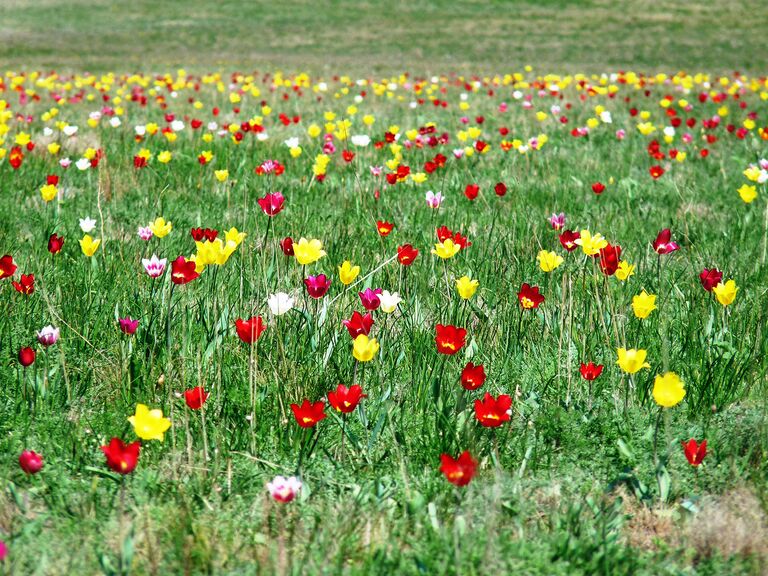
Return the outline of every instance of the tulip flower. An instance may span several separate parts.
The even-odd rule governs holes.
[[[304,399],[303,403],[299,406],[298,404],[292,404],[290,405],[297,423],[303,428],[308,428],[313,427],[327,416],[324,412],[324,404],[321,400],[311,404],[308,399]]]
[[[19,282],[11,281],[13,286],[16,291],[24,295],[30,295],[34,293],[34,286],[35,278],[33,274],[25,275],[27,274],[22,274]]]
[[[381,237],[385,237],[389,235],[394,228],[394,224],[389,222],[379,220],[377,223],[377,230]]]
[[[280,316],[286,313],[292,309],[294,305],[294,299],[290,297],[287,293],[279,292],[269,296],[267,303],[272,314],[276,316]]]
[[[331,279],[323,274],[315,276],[308,276],[304,281],[309,296],[315,299],[321,299],[328,291],[331,284]]]
[[[486,393],[482,401],[478,399],[475,400],[475,415],[480,424],[485,427],[497,427],[510,420],[512,399],[509,395],[503,394],[495,398],[490,393]]]
[[[50,346],[54,344],[58,341],[60,332],[59,328],[56,328],[50,325],[47,325],[37,333],[37,337],[38,341],[42,346],[46,347]]]
[[[100,245],[101,241],[100,239],[94,239],[89,235],[87,234],[79,241],[81,248],[83,254],[88,257],[92,257],[95,253]]]
[[[118,319],[119,329],[124,333],[128,335],[133,335],[136,331],[138,327],[139,323],[139,319],[132,319],[128,317]]]
[[[18,460],[21,468],[27,475],[33,475],[39,472],[43,466],[43,459],[41,455],[31,450],[24,450],[20,455]]]
[[[374,322],[371,313],[366,313],[365,315],[361,315],[358,311],[354,311],[350,319],[342,320],[342,324],[346,327],[352,339],[356,339],[361,334],[368,335]]]
[[[550,224],[553,229],[558,231],[564,228],[566,221],[566,217],[565,213],[558,213],[560,214],[553,213],[548,219]]]
[[[362,393],[362,388],[358,385],[353,385],[348,388],[343,384],[339,384],[335,390],[328,393],[329,404],[338,411],[344,413],[351,413],[357,406],[362,398],[368,396]]]
[[[596,365],[591,361],[587,364],[581,363],[580,368],[580,373],[583,379],[589,381],[593,381],[600,376],[604,368],[604,365]]]
[[[159,259],[154,253],[150,259],[142,259],[142,264],[147,274],[152,278],[156,278],[162,275],[166,267],[167,263],[167,258]]]
[[[168,235],[172,230],[172,224],[169,220],[167,223],[163,217],[158,217],[148,226],[154,235],[159,238],[162,238]]]
[[[538,308],[540,304],[544,302],[545,298],[540,293],[538,287],[532,287],[526,283],[523,283],[520,290],[517,295],[520,304],[523,309],[529,310]]]
[[[265,215],[272,217],[281,212],[284,206],[285,199],[281,192],[276,192],[274,193],[267,194],[262,198],[258,199],[257,202]]]
[[[145,241],[149,241],[154,235],[152,231],[151,227],[147,226],[148,227],[139,227],[137,231],[139,238]]]
[[[581,239],[580,238],[580,234],[576,232],[568,230],[564,230],[559,236],[559,240],[563,248],[570,252],[576,249],[578,246],[577,240]]]
[[[294,477],[285,478],[279,475],[273,478],[273,480],[266,485],[268,491],[273,499],[282,503],[288,503],[295,499],[302,487],[302,483],[298,478]]]
[[[724,306],[728,306],[734,302],[738,288],[734,280],[728,280],[726,283],[720,282],[711,290],[715,295],[719,303]]]
[[[357,278],[360,273],[360,266],[352,266],[350,261],[346,260],[338,268],[340,280],[345,286],[350,284]]]
[[[608,244],[600,250],[598,255],[599,259],[599,265],[602,272],[607,276],[611,276],[617,272],[619,266],[621,251],[621,246]]]
[[[120,438],[113,437],[108,445],[100,447],[106,458],[107,466],[112,470],[120,474],[128,474],[134,471],[138,462],[140,450],[140,442],[136,441],[129,444],[124,443]]]
[[[185,402],[190,409],[195,410],[199,410],[209,397],[209,393],[205,391],[202,386],[198,386],[184,391],[184,396]]]
[[[22,347],[18,353],[18,360],[21,365],[25,368],[33,364],[36,358],[36,353],[34,349],[30,347]]]
[[[380,304],[381,302],[380,308],[384,313],[389,314],[395,311],[397,307],[402,300],[398,293],[391,293],[387,290],[383,290],[379,296]]]
[[[172,262],[171,269],[171,279],[174,284],[181,285],[185,284],[199,277],[199,274],[196,270],[196,263],[192,260],[187,260],[182,256],[180,256]]]
[[[700,445],[694,438],[688,440],[688,442],[681,442],[684,452],[685,457],[692,466],[696,467],[700,465],[707,454],[707,440],[703,440]]]
[[[293,243],[292,248],[297,262],[301,265],[306,265],[314,263],[327,254],[322,248],[322,242],[316,239],[308,240],[302,237],[298,243]]]
[[[652,392],[655,402],[660,406],[668,408],[674,407],[682,401],[686,394],[683,383],[679,376],[672,372],[668,372],[663,375],[656,375]]]
[[[671,240],[671,230],[668,228],[660,231],[653,243],[653,248],[658,254],[662,255],[670,253],[679,249],[679,245]]]
[[[537,260],[542,271],[547,272],[551,272],[558,267],[564,262],[563,258],[554,252],[542,250],[537,253]]]
[[[94,230],[96,226],[96,220],[89,217],[83,219],[79,219],[79,226],[81,230],[84,234],[88,234]]]
[[[659,178],[665,173],[664,169],[661,166],[657,165],[653,165],[649,170],[649,172],[653,179],[655,180]]]
[[[45,184],[40,189],[40,193],[43,200],[47,203],[53,201],[56,197],[58,193],[58,190],[56,186],[52,184]]]
[[[291,237],[286,237],[280,242],[280,246],[285,256],[290,257],[295,256],[294,249],[294,243]]]
[[[13,276],[17,269],[17,266],[14,261],[11,255],[5,255],[0,258],[0,279],[1,279]]]
[[[365,334],[360,334],[355,337],[353,344],[353,357],[360,362],[367,362],[373,359],[381,347],[375,338],[370,338]]]
[[[456,280],[456,285],[457,291],[462,299],[466,300],[471,299],[474,295],[479,285],[479,281],[475,279],[471,279],[466,275]]]
[[[447,325],[437,324],[435,329],[436,333],[435,340],[438,353],[452,355],[458,352],[466,344],[466,329],[457,327],[452,325]]]
[[[640,294],[633,297],[632,304],[633,311],[636,317],[640,319],[644,319],[648,317],[653,310],[657,309],[656,302],[657,295],[648,294],[644,289]]]
[[[705,268],[699,275],[700,280],[703,287],[706,291],[710,292],[722,281],[723,273],[716,268],[708,269]]]
[[[461,246],[459,244],[455,244],[451,238],[447,238],[445,241],[435,244],[435,246],[431,252],[442,259],[449,259],[456,255],[461,250]]]
[[[4,541],[0,540],[0,563],[2,563],[6,558],[8,553],[7,551],[7,547]]]
[[[54,232],[49,238],[47,247],[49,252],[52,254],[58,254],[61,250],[63,246],[64,242],[64,238],[56,235]],[[0,278],[2,278],[2,274],[0,271]],[[2,268],[0,265],[0,270]]]
[[[223,242],[225,246],[231,245],[229,244],[233,242],[236,247],[241,245],[247,235],[245,232],[241,232],[235,227],[231,227],[230,229],[224,232],[224,238]],[[216,239],[214,234],[214,239],[208,238],[211,242]]]
[[[753,185],[743,184],[738,190],[739,195],[742,201],[748,204],[754,201],[757,197],[757,188]]]
[[[483,364],[475,365],[471,362],[468,362],[462,371],[460,378],[461,386],[468,391],[472,391],[481,387],[484,383],[486,379],[486,374]]]
[[[366,290],[358,293],[361,303],[366,310],[372,311],[378,309],[381,303],[380,296],[384,290],[380,289],[376,289],[366,288]]]
[[[647,351],[642,349],[630,349],[620,348],[616,350],[618,358],[617,363],[623,371],[630,374],[634,374],[643,368],[650,368],[650,364],[646,360]]]
[[[443,201],[445,199],[440,191],[436,194],[431,190],[427,192],[425,197],[427,206],[433,209],[438,209]]]
[[[626,281],[630,276],[634,275],[635,266],[630,264],[624,260],[619,263],[615,273],[616,278],[621,281]]]
[[[409,244],[404,244],[406,245],[399,246],[397,252],[397,257],[400,264],[404,266],[408,266],[412,264],[415,260],[419,253],[419,251]]]
[[[607,240],[599,233],[591,234],[589,230],[582,230],[578,238],[574,242],[582,248],[584,254],[588,256],[594,256],[598,254],[601,249],[605,248],[608,244]]]
[[[145,404],[137,404],[135,414],[127,419],[133,427],[136,434],[141,440],[164,440],[164,433],[170,428],[171,424],[170,420],[164,417],[161,409],[149,409]]]
[[[252,344],[257,341],[266,329],[266,326],[263,322],[261,316],[254,316],[247,320],[239,319],[235,320],[236,331],[239,338],[246,344]]]
[[[456,459],[445,453],[441,455],[441,463],[440,470],[449,482],[457,486],[466,486],[476,474],[478,463],[471,455],[469,451],[465,451]]]

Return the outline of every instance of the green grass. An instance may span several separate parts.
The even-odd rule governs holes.
[[[548,72],[580,71],[602,72],[609,68],[676,71],[680,69],[761,72],[765,54],[763,32],[768,22],[762,3],[756,1],[732,2],[725,0],[692,3],[635,1],[622,3],[620,8],[612,0],[543,1],[388,2],[328,2],[321,6],[307,1],[276,4],[225,0],[213,4],[202,0],[156,2],[141,0],[129,4],[100,0],[43,0],[35,3],[12,0],[0,6],[0,58],[5,66],[104,71],[113,69],[155,72],[181,66],[198,70],[217,68],[307,70],[329,74],[345,71],[359,73],[401,73],[404,67],[413,73],[458,71],[470,73],[504,72],[530,64]]]

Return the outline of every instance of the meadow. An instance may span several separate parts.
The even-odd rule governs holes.
[[[109,3],[45,2],[2,6],[0,113],[0,574],[734,574],[768,573],[768,439],[766,306],[768,242],[768,80],[760,72],[760,11],[747,5],[674,6],[652,14],[641,1],[619,14],[604,3],[411,3],[371,16],[371,6],[336,3],[322,12],[298,1],[292,15],[224,1],[213,18],[200,2],[140,3],[141,16]],[[604,51],[587,23],[603,14]],[[718,16],[722,25],[699,36],[677,30],[702,27]],[[414,23],[440,17],[441,31],[430,35]],[[506,65],[508,49],[533,65]],[[510,38],[507,26],[522,12],[518,36]]]

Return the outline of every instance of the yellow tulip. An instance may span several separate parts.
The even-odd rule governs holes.
[[[465,275],[456,281],[457,290],[461,298],[467,300],[473,297],[479,285],[479,281],[475,279],[471,279]]]
[[[630,264],[625,261],[621,261],[615,273],[616,278],[621,281],[626,281],[630,276],[634,275],[635,266]]]
[[[580,238],[576,239],[575,243],[581,246],[585,255],[589,256],[593,256],[599,253],[600,250],[608,245],[607,241],[600,233],[596,233],[593,235],[587,230],[582,230],[580,233]]]
[[[738,288],[734,280],[729,280],[725,283],[721,282],[712,289],[719,303],[724,306],[730,305],[735,299]]]
[[[245,238],[247,234],[244,232],[239,232],[235,226],[226,231],[224,241],[227,243],[234,242],[236,246],[239,246]]]
[[[455,244],[451,238],[447,238],[444,242],[436,243],[434,248],[432,249],[431,253],[436,255],[442,259],[448,259],[453,257],[461,250],[461,246],[459,244]]]
[[[540,250],[537,257],[541,270],[545,272],[551,272],[563,263],[564,259],[556,253],[552,251]]]
[[[154,222],[150,223],[149,227],[155,236],[162,238],[166,236],[171,232],[172,228],[172,222],[166,222],[163,217],[157,217]]]
[[[48,184],[41,187],[40,191],[42,199],[46,202],[51,202],[56,198],[58,191],[55,185],[51,184]]]
[[[379,343],[377,342],[375,338],[371,339],[365,334],[359,334],[355,339],[353,345],[353,357],[360,362],[367,362],[373,359],[380,347]]]
[[[317,239],[308,240],[302,237],[299,242],[293,244],[294,254],[298,263],[302,265],[312,264],[327,254],[322,248],[322,242]]]
[[[92,257],[97,250],[101,242],[100,238],[95,240],[89,235],[87,234],[79,241],[83,254],[88,257]]]
[[[164,433],[168,430],[171,425],[170,420],[163,417],[162,410],[158,409],[149,410],[147,406],[139,403],[136,407],[135,415],[128,418],[129,421],[134,428],[136,435],[143,440],[164,440]]]
[[[682,401],[686,394],[683,383],[679,376],[672,372],[668,372],[663,375],[656,375],[652,394],[654,399],[658,405],[667,408],[674,407]]]
[[[657,308],[655,303],[658,296],[649,294],[644,290],[640,294],[633,297],[632,304],[633,311],[636,317],[640,319],[644,319],[648,317],[652,311]]]
[[[743,202],[750,203],[756,199],[757,195],[757,191],[755,186],[751,185],[743,184],[738,190],[739,195]]]
[[[228,170],[224,169],[222,170],[215,170],[214,173],[215,176],[218,181],[223,183],[224,182],[228,179],[229,175],[229,174]]]
[[[650,368],[650,364],[646,360],[647,351],[642,349],[631,349],[619,348],[617,351],[618,358],[617,363],[623,371],[630,374],[634,374],[643,368]]]
[[[349,285],[356,279],[360,272],[360,267],[356,265],[352,266],[350,260],[345,260],[342,265],[338,267],[340,280],[345,285]]]

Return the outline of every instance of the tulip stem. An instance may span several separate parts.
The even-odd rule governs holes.
[[[662,491],[661,482],[661,476],[659,468],[659,463],[657,447],[658,441],[658,433],[662,416],[663,411],[663,407],[660,406],[658,411],[654,429],[653,453],[654,461],[654,465],[659,491],[659,497],[661,498]]]

